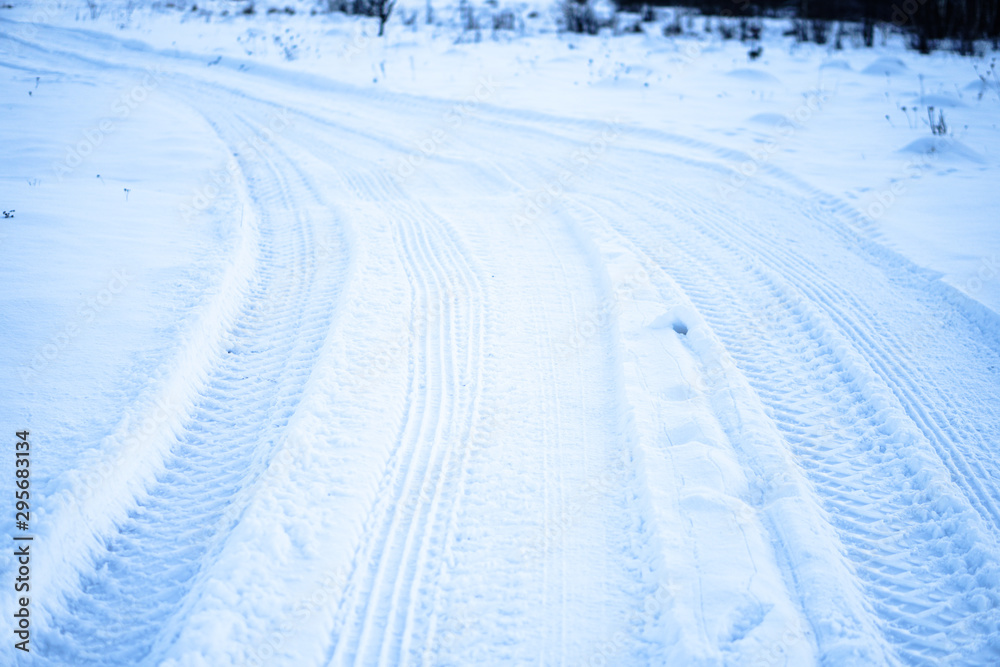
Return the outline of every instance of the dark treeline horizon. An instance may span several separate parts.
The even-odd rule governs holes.
[[[622,7],[653,6],[676,6],[697,9],[703,14],[727,17],[785,16],[804,20],[857,22],[865,26],[865,34],[870,34],[872,26],[877,23],[887,23],[912,33],[915,45],[925,51],[936,40],[957,40],[965,51],[975,40],[988,39],[996,42],[1000,36],[1000,0],[791,0],[685,0],[681,1],[655,0],[622,0]]]

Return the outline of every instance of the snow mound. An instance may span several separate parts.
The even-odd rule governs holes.
[[[988,91],[1000,92],[1000,82],[990,81],[985,81],[981,79],[976,79],[965,86],[963,89],[967,91],[973,91],[982,94]]]
[[[764,71],[750,68],[739,68],[726,73],[727,76],[744,80],[749,81],[765,83],[772,83],[776,84],[781,82],[778,78]]]
[[[820,69],[837,69],[850,71],[853,69],[848,62],[844,60],[840,59],[835,59],[823,63],[820,65]]]
[[[889,57],[880,57],[863,69],[862,73],[870,75],[882,75],[901,74],[905,72],[909,69],[903,61],[897,58]]]
[[[949,137],[923,137],[912,142],[897,152],[904,153],[927,155],[932,155],[936,157],[948,158],[957,161],[966,161],[976,163],[984,163],[983,158],[978,153],[961,142]]]

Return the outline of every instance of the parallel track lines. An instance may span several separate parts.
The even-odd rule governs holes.
[[[429,562],[440,559],[448,534],[434,534],[439,527],[450,530],[450,510],[455,501],[456,477],[463,469],[452,461],[457,457],[463,460],[470,440],[478,401],[478,383],[466,388],[470,380],[481,375],[483,306],[481,286],[469,264],[437,227],[441,222],[428,212],[396,205],[390,185],[366,181],[369,191],[382,196],[397,218],[400,257],[415,289],[411,335],[417,343],[412,391],[422,396],[411,402],[400,438],[402,458],[395,456],[388,472],[395,500],[377,499],[375,526],[381,537],[359,553],[355,581],[351,587],[354,592],[344,609],[346,616],[333,654],[334,663],[408,663],[419,626],[429,625],[421,600],[425,572],[441,570]],[[420,322],[431,313],[436,313],[426,330],[420,329]],[[375,561],[367,567],[362,562],[370,558]]]
[[[704,214],[682,235],[670,234],[670,242],[679,248],[669,274],[680,283],[725,343],[774,413],[780,428],[799,456],[811,462],[804,467],[832,511],[831,518],[867,585],[883,619],[893,619],[882,628],[908,661],[934,660],[949,654],[942,640],[964,616],[972,622],[975,611],[958,612],[960,590],[951,589],[927,568],[927,558],[920,556],[918,536],[912,532],[919,524],[907,525],[906,507],[898,505],[900,493],[888,495],[869,482],[879,469],[849,453],[859,438],[885,441],[887,435],[877,422],[882,418],[855,389],[854,403],[828,403],[825,394],[801,387],[794,372],[775,372],[789,365],[767,363],[759,343],[751,346],[739,324],[746,315],[740,297],[726,299],[723,294],[764,288],[777,318],[793,317],[796,325],[771,328],[796,355],[806,355],[820,345],[820,356],[803,362],[820,384],[848,381],[838,373],[832,375],[822,369],[839,367],[837,359],[815,331],[816,324],[805,303],[789,295],[755,263],[742,261],[746,247],[752,248],[773,265],[787,266],[812,280],[801,281],[813,286],[824,281],[808,267],[767,253],[767,241],[758,233],[759,243],[736,247],[731,226],[719,227]],[[830,291],[817,286],[802,291],[808,302],[838,303]],[[835,450],[826,446],[829,425],[845,430]],[[856,330],[856,322],[838,316],[836,308],[831,321],[840,329]],[[871,424],[863,433],[854,433],[857,418]],[[888,362],[879,354],[874,367],[885,373]],[[738,261],[721,261],[717,248],[733,255]],[[628,201],[649,196],[629,189]],[[645,235],[645,243],[652,243],[662,232]],[[666,208],[685,205],[683,194],[678,201]],[[924,582],[915,587],[905,585],[905,581]],[[605,205],[617,210],[618,206],[605,199]],[[755,278],[749,282],[740,276],[747,273]],[[792,404],[786,402],[792,394],[798,396]],[[619,233],[630,239],[630,234],[618,228]]]

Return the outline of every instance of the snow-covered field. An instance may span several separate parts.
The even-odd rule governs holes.
[[[652,23],[643,32],[589,37],[555,32],[550,7],[514,6],[517,31],[491,31],[492,7],[479,7],[482,31],[462,31],[455,7],[440,7],[429,26],[421,3],[399,7],[380,40],[376,21],[308,11],[240,13],[242,3],[208,2],[197,9],[41,2],[0,9],[0,208],[14,216],[0,219],[1,422],[7,436],[0,501],[14,538],[14,432],[31,431],[30,655],[14,648],[18,561],[11,546],[0,558],[5,639],[0,662],[15,665],[799,665],[996,664],[1000,661],[1000,304],[1000,87],[987,59],[908,53],[894,34],[871,49],[794,44],[777,20],[766,22],[761,58],[701,27],[669,39]],[[927,107],[944,111],[948,134],[932,136]]]

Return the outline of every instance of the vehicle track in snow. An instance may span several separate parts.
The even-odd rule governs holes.
[[[569,162],[582,137],[603,125],[493,107],[471,121],[410,182],[390,172],[411,151],[412,131],[393,121],[414,110],[432,122],[449,103],[339,89],[355,106],[349,114],[320,99],[272,99],[246,82],[218,85],[221,75],[186,72],[166,87],[205,117],[232,152],[287,103],[296,129],[261,144],[259,160],[240,155],[260,229],[260,251],[248,293],[191,405],[181,433],[126,521],[100,537],[102,546],[79,571],[79,587],[62,590],[64,614],[51,619],[60,632],[39,639],[46,656],[80,665],[155,662],[190,628],[185,614],[228,574],[204,575],[230,538],[301,401],[338,314],[368,307],[377,321],[385,304],[340,303],[349,247],[330,202],[335,197],[355,234],[376,239],[376,208],[393,243],[376,249],[380,260],[406,278],[397,287],[409,297],[399,423],[359,521],[341,594],[327,606],[330,627],[315,642],[324,664],[467,664],[489,660],[556,663],[602,656],[610,663],[648,663],[667,652],[661,615],[647,608],[665,574],[655,571],[655,509],[643,505],[620,370],[622,356],[605,273],[613,259],[589,248],[587,235],[615,234],[654,281],[677,283],[758,396],[840,541],[814,548],[843,550],[872,620],[901,664],[984,663],[997,660],[1000,468],[990,446],[1000,432],[996,385],[977,364],[997,359],[990,340],[920,271],[868,239],[838,203],[772,170],[724,202],[714,185],[727,179],[722,150],[640,129],[580,174],[581,182],[526,231],[511,224],[523,201]],[[701,638],[737,658],[745,635],[764,625],[769,609],[761,604],[738,610],[733,632]],[[755,466],[752,443],[732,416],[720,420],[742,463]],[[814,627],[794,640],[824,650],[838,629]],[[781,562],[786,546],[775,543],[772,556],[794,592],[798,563]],[[701,381],[709,386],[728,371],[699,358]],[[800,594],[795,612],[820,625],[824,617]],[[571,343],[596,312],[601,321],[579,346]],[[947,342],[933,323],[943,314],[954,335]],[[339,410],[360,410],[342,392]]]
[[[432,214],[418,206],[400,206],[401,195],[391,182],[374,174],[356,183],[363,197],[378,200],[396,223],[397,251],[409,277],[412,291],[411,327],[409,332],[411,373],[405,420],[367,523],[366,536],[355,557],[355,567],[341,605],[342,619],[331,659],[336,664],[402,664],[422,660],[421,635],[426,636],[426,610],[434,582],[424,578],[435,576],[456,495],[458,479],[478,416],[479,390],[482,371],[484,293],[470,261]]]
[[[650,200],[663,224],[615,224],[652,265],[664,268],[684,289],[758,393],[818,493],[899,659],[908,664],[930,664],[962,654],[973,665],[997,653],[988,640],[998,629],[994,580],[997,572],[993,534],[991,474],[980,466],[968,467],[961,454],[968,441],[948,438],[936,424],[962,420],[962,413],[945,415],[916,385],[907,349],[888,331],[876,345],[867,325],[880,321],[845,289],[834,287],[818,269],[759,229],[758,215],[766,216],[769,205],[762,203],[749,215],[675,191],[655,198],[626,186],[621,201]],[[608,198],[595,199],[589,203],[617,222],[634,217]],[[824,227],[834,227],[835,213],[821,206],[813,213]],[[901,400],[897,405],[878,390],[880,382]],[[961,488],[967,501],[950,496]],[[919,447],[921,436],[935,448]]]
[[[92,570],[80,572],[80,591],[67,591],[69,616],[52,620],[79,647],[68,653],[58,637],[42,637],[41,644],[47,654],[79,664],[137,664],[149,655],[157,642],[170,644],[169,632],[191,596],[199,595],[200,571],[221,548],[238,517],[239,495],[263,470],[293,411],[335,314],[344,261],[344,243],[334,235],[325,247],[317,243],[313,222],[300,206],[319,203],[292,163],[273,147],[255,163],[243,159],[250,195],[258,209],[262,250],[253,286],[233,329],[226,333],[227,349],[218,359],[188,413],[192,415],[146,494],[136,499],[135,509],[115,534],[103,536],[105,553],[93,554]],[[235,147],[241,138],[261,128],[234,115],[230,118],[210,119],[225,143]],[[103,627],[100,634],[89,632],[92,627]]]
[[[476,421],[477,387],[492,380],[469,381],[482,364],[483,294],[473,263],[453,241],[446,224],[423,206],[399,202],[400,194],[385,176],[354,169],[342,171],[340,185],[358,200],[374,203],[395,217],[398,252],[413,285],[414,321],[437,311],[425,331],[411,330],[412,387],[397,452],[388,463],[381,491],[377,494],[340,607],[341,620],[334,625],[333,663],[418,662],[454,649],[452,634],[434,637],[439,615],[446,624],[455,618],[456,598],[440,591],[435,580],[443,570],[440,544],[452,545],[452,567],[463,549],[450,530],[478,531],[483,523],[482,505],[460,510],[454,493],[468,469],[461,465],[478,427],[487,432],[498,426],[495,411]],[[546,459],[540,484],[519,490],[520,502],[543,520],[540,533],[514,534],[514,556],[532,551],[531,570],[552,571],[552,583],[545,583],[544,607],[520,614],[522,629],[538,628],[539,614],[552,605],[562,611],[540,638],[547,653],[558,657],[566,648],[566,633],[572,631],[573,650],[586,657],[598,638],[585,628],[600,629],[605,613],[594,614],[588,626],[570,628],[571,599],[580,595],[568,578],[570,568],[583,566],[580,556],[598,558],[591,586],[604,587],[603,572],[618,555],[598,543],[597,551],[584,546],[589,519],[573,526],[572,547],[551,542],[565,539],[568,512],[580,511],[564,498],[563,473],[573,454],[561,446],[554,454],[544,447],[536,452]],[[213,555],[226,547],[226,531],[210,537],[207,528],[190,538],[198,546],[182,554],[159,547],[183,536],[184,520],[160,521],[138,498],[135,523],[149,515],[148,540],[133,546],[133,553],[160,550],[163,558],[130,565],[120,560],[121,579],[133,587],[134,607],[147,609],[123,644],[123,656],[96,657],[107,635],[97,636],[87,660],[150,659],[163,654],[186,629],[185,610],[199,604],[198,573],[209,569]],[[292,201],[305,202],[304,213],[323,205],[309,179],[278,147],[292,137],[280,137],[262,150],[271,171],[251,174],[248,181],[263,218],[279,232]],[[261,118],[278,106],[224,88],[208,87],[186,77],[178,77],[177,92],[202,112],[235,152],[245,138],[258,132],[264,121],[229,131],[219,112],[235,100]],[[256,374],[257,367],[223,368],[206,385],[213,412],[193,410],[190,441],[182,436],[181,445],[205,444],[207,436],[223,437],[232,429],[240,404],[224,405],[221,396],[237,387],[243,373]],[[233,459],[236,469],[256,458],[261,472],[280,435],[259,439],[259,423],[246,426],[244,441],[203,453],[205,470],[217,461]],[[349,155],[330,161],[339,151],[316,150],[342,131],[364,145],[378,142],[315,114],[292,112],[308,133],[322,137],[316,145],[298,145],[337,169]],[[139,592],[167,562],[188,564],[186,576],[164,582],[171,597],[167,604],[153,604]],[[206,493],[196,485],[186,490],[190,512],[213,500],[236,496],[254,483],[251,475],[235,473],[232,483]],[[116,589],[74,623],[54,618],[75,641],[112,612],[111,604],[120,592]],[[577,392],[573,383],[548,391],[537,411],[541,429],[528,437],[557,442],[563,418],[549,424],[545,415],[557,392]],[[185,479],[162,475],[150,495],[159,507],[180,505]],[[291,292],[268,295],[267,270],[259,269],[260,281],[249,301],[279,302],[289,307],[306,297]],[[564,294],[548,293],[532,300],[534,312],[545,322],[552,297],[568,305]],[[596,524],[619,532],[616,549],[627,543],[630,521]],[[257,350],[251,331],[237,328],[233,347]],[[547,341],[549,378],[557,368],[552,336],[540,329],[538,341]],[[189,449],[177,448],[165,463],[166,471],[183,466]],[[634,611],[641,611],[644,598],[638,589],[622,594]],[[262,264],[285,264],[285,256],[270,254],[265,243]],[[277,375],[289,367],[273,359],[261,372]],[[106,584],[101,564],[81,574]],[[77,597],[80,605],[94,603],[88,592]],[[558,259],[559,252],[549,243],[548,256]],[[273,206],[271,198],[283,196],[284,206]],[[577,469],[575,483],[581,487],[586,480]],[[575,561],[566,561],[565,549],[573,549]],[[474,559],[468,564],[479,570],[485,563]],[[494,396],[486,401],[495,406],[501,402]],[[314,357],[323,340],[315,340]],[[599,438],[590,447],[604,448]],[[620,624],[625,612],[614,612]]]
[[[924,479],[919,459],[909,459],[885,415],[862,395],[852,389],[843,359],[829,346],[814,342],[818,332],[810,306],[770,287],[766,282],[754,283],[752,274],[740,276],[747,288],[759,288],[761,297],[780,304],[786,298],[788,315],[773,313],[766,331],[755,335],[753,346],[738,343],[741,333],[729,325],[738,309],[728,308],[716,292],[710,295],[695,285],[687,285],[688,293],[727,344],[727,349],[751,380],[823,500],[823,504],[875,606],[887,634],[907,663],[933,662],[961,650],[982,650],[978,643],[996,622],[995,613],[979,614],[971,600],[978,591],[992,597],[990,565],[980,571],[973,565],[970,573],[982,582],[969,588],[953,570],[952,559],[967,555],[964,532],[953,540],[935,534],[948,515],[937,507],[947,492]],[[762,360],[760,343],[771,345],[784,361],[780,367]],[[688,265],[703,276],[712,276],[718,264],[702,262]],[[754,318],[754,312],[740,319],[744,324]],[[810,378],[816,385],[803,385],[803,378]],[[900,489],[899,479],[908,480]]]

